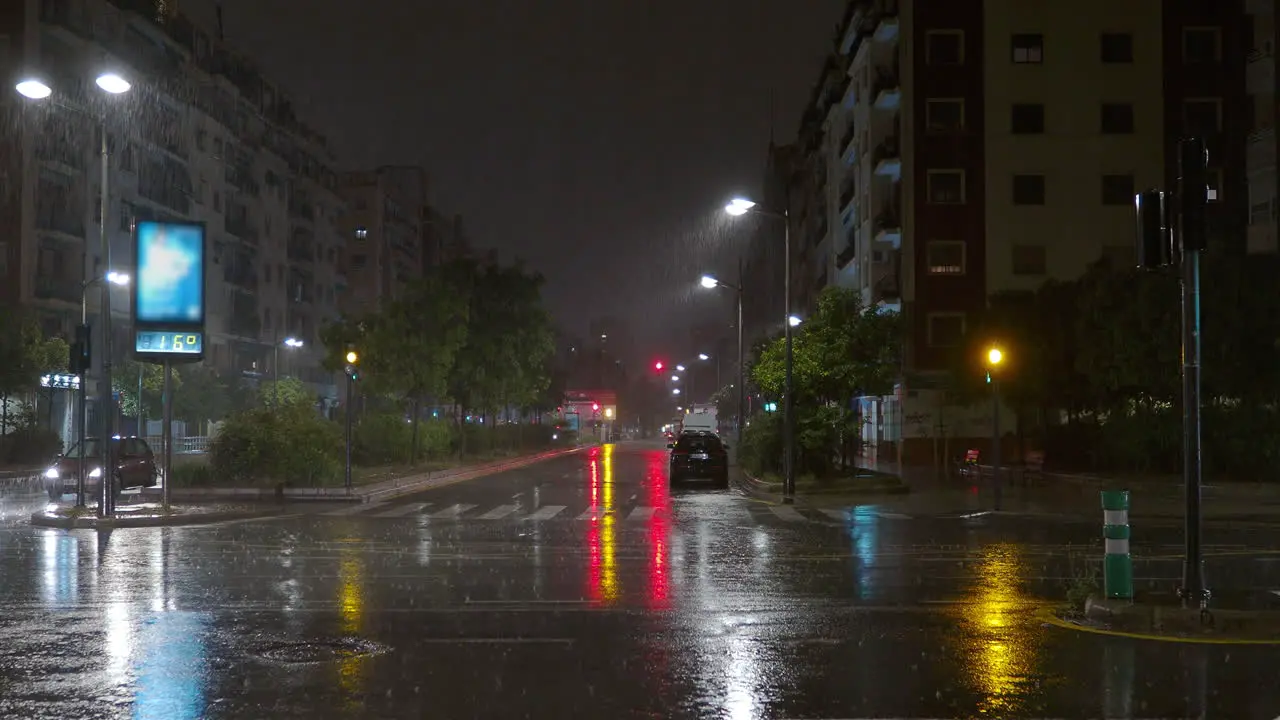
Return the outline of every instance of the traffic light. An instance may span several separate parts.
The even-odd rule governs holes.
[[[346,364],[345,370],[349,379],[353,381],[358,381],[360,377],[358,364],[359,360],[359,354],[353,349],[349,349],[345,356]]]
[[[664,369],[665,365],[662,361],[656,361],[654,364],[655,371],[660,372]]]
[[[593,402],[592,407],[593,412],[598,412],[600,408],[599,404],[595,402]]]
[[[76,327],[74,340],[71,346],[68,367],[70,374],[82,375],[91,368],[91,356],[90,329],[88,325],[81,324]]]

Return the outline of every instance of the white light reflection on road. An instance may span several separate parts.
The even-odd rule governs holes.
[[[77,536],[50,530],[45,532],[41,538],[40,564],[41,568],[41,600],[46,607],[75,604],[78,600],[78,575],[79,545]]]
[[[137,687],[134,702],[134,720],[194,720],[205,717],[204,686],[207,660],[204,642],[208,618],[202,614],[187,612],[168,611],[159,613],[143,624],[139,639],[140,660],[136,667]]]

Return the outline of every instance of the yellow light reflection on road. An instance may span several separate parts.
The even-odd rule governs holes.
[[[348,637],[359,637],[363,630],[365,605],[364,562],[354,539],[345,538],[339,552],[339,591],[338,606],[341,632]],[[351,654],[338,662],[338,683],[342,693],[344,709],[356,713],[363,712],[362,695],[367,682],[366,665],[369,660],[368,656],[361,654]]]
[[[1020,591],[1020,580],[1027,572],[1020,550],[1016,545],[1001,543],[985,547],[977,568],[977,582],[973,601],[960,605],[966,640],[964,664],[970,669],[974,686],[984,697],[979,706],[979,715],[1001,714],[1019,710],[1022,699],[1034,691],[1037,638],[1030,635],[1034,627],[1029,613],[1034,604],[1023,597]]]
[[[603,448],[602,456],[603,484],[602,492],[603,498],[603,510],[601,543],[602,547],[601,597],[605,603],[613,603],[618,597],[619,593],[615,552],[616,521],[614,503],[615,495],[613,465],[614,445],[606,444]]]

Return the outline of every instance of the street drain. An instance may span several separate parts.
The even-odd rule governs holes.
[[[330,641],[310,641],[273,643],[257,648],[253,653],[261,658],[277,662],[295,664],[323,663],[384,654],[388,648],[378,643],[358,638],[343,638]]]

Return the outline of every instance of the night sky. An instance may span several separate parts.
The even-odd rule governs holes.
[[[333,140],[342,169],[383,164],[424,164],[432,181],[431,199],[447,211],[463,213],[478,247],[497,247],[505,259],[521,256],[548,278],[547,299],[561,326],[580,332],[589,316],[614,313],[634,319],[633,331],[641,342],[671,339],[698,318],[725,311],[727,300],[692,290],[701,272],[734,264],[732,244],[743,236],[718,212],[729,195],[759,185],[771,124],[771,92],[779,141],[791,138],[843,11],[844,0],[359,0],[223,0],[226,40],[255,59],[296,101],[303,118]],[[213,0],[186,0],[183,8],[204,25],[214,27]]]

